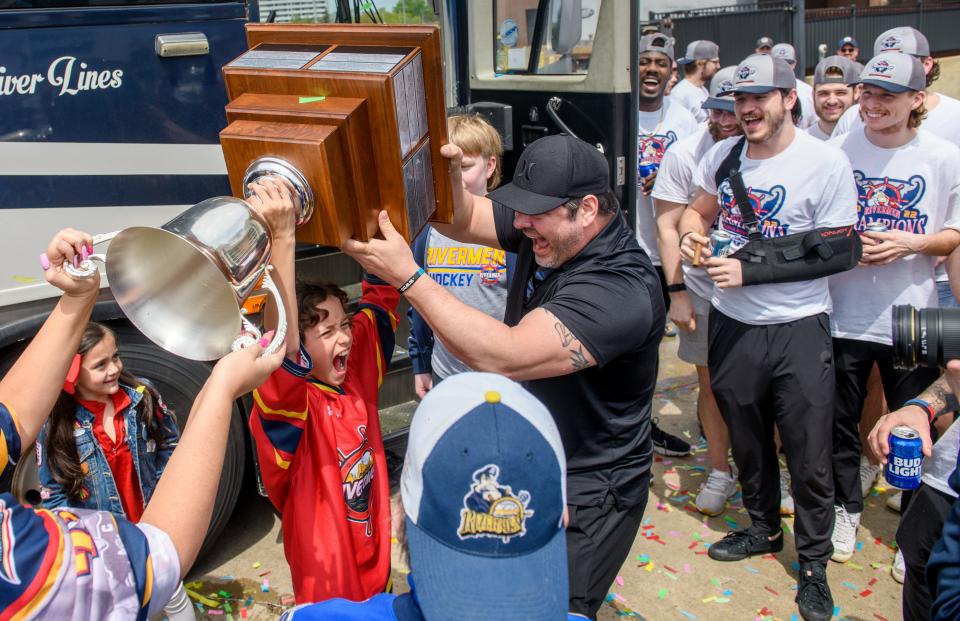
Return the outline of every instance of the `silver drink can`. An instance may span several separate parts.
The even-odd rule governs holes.
[[[865,231],[870,232],[878,232],[883,233],[888,232],[888,227],[884,224],[880,222],[872,221],[866,225]]]
[[[733,238],[731,234],[722,230],[716,230],[711,233],[710,237],[712,252],[712,256],[717,257],[724,257],[731,254],[735,251]]]

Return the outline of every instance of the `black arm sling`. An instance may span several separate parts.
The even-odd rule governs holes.
[[[771,238],[763,238],[760,223],[747,194],[740,171],[742,153],[747,139],[742,137],[721,163],[715,175],[718,192],[723,179],[729,180],[735,203],[748,234],[748,243],[728,257],[741,260],[743,286],[758,284],[805,281],[827,276],[851,269],[857,265],[862,255],[862,244],[854,226],[828,227]]]

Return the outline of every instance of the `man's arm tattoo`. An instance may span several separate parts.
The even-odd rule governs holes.
[[[555,323],[555,328],[560,337],[562,347],[566,348],[571,343],[576,339],[571,332],[559,321]]]
[[[570,353],[571,364],[574,371],[581,370],[590,366],[589,361],[584,353],[582,344],[576,338],[571,331],[558,321],[554,325],[556,331],[559,335],[562,347],[567,348]]]
[[[950,388],[945,375],[937,379],[926,391],[920,395],[921,399],[928,402],[935,413],[939,416],[941,413],[957,411],[960,407],[957,396],[953,394]]]
[[[571,363],[574,370],[580,370],[590,366],[589,362],[583,352],[582,345],[578,345],[576,350],[570,349],[571,357]]]

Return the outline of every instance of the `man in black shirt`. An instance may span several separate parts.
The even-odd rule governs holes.
[[[379,221],[385,240],[349,241],[342,248],[368,270],[399,288],[452,353],[476,370],[496,372],[520,381],[548,407],[560,430],[567,460],[568,564],[570,575],[570,611],[594,618],[638,532],[647,497],[651,456],[650,413],[656,378],[658,349],[666,315],[657,275],[619,211],[609,185],[608,164],[602,155],[589,144],[566,136],[547,136],[530,145],[520,158],[512,183],[480,198],[461,189],[459,148],[446,144],[441,151],[449,160],[454,191],[455,215],[452,225],[434,225],[441,233],[461,241],[502,248],[519,255],[503,324],[458,301],[430,278],[423,278],[406,244],[382,211]]]

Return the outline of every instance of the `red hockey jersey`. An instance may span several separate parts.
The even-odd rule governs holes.
[[[359,308],[352,321],[353,340],[345,381],[341,387],[330,386],[308,376],[312,364],[302,347],[299,364],[287,359],[254,394],[255,406],[248,422],[256,445],[263,483],[274,506],[281,512],[285,555],[290,566],[297,603],[340,598],[361,601],[383,591],[388,582],[390,566],[390,523],[389,486],[378,412],[378,390],[393,353],[399,295],[395,288],[365,280]]]

